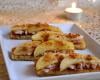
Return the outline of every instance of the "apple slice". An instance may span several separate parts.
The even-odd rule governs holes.
[[[72,42],[65,41],[55,40],[51,40],[44,42],[37,47],[34,52],[34,57],[36,57],[40,55],[44,55],[45,52],[49,50],[49,51],[52,50],[50,51],[57,50],[67,50],[65,51],[69,50],[74,51],[74,46]]]
[[[44,68],[48,66],[58,62],[58,61],[55,55],[53,54],[45,54],[44,56],[40,57],[36,64],[36,70],[39,70]]]
[[[62,71],[69,67],[70,65],[83,61],[83,60],[78,58],[78,59],[66,58],[64,58],[61,62],[60,67],[60,71]]]

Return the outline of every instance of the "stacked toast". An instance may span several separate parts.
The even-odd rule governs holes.
[[[26,42],[19,45],[13,48],[10,54],[10,58],[13,60],[24,61],[33,61],[35,62],[35,66],[34,64],[33,68],[38,76],[50,76],[57,75],[78,73],[87,72],[91,72],[100,71],[100,59],[99,59],[92,55],[87,54],[81,54],[76,52],[76,50],[82,50],[86,49],[87,45],[86,44],[86,40],[85,42],[84,36],[78,33],[63,33],[60,29],[60,28],[50,25],[46,23],[42,24],[43,23],[39,23],[35,24],[29,24],[17,25],[13,26],[10,33],[9,32],[9,37],[12,39],[25,39],[32,40],[27,42]]]

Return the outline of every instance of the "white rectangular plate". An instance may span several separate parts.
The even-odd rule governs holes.
[[[35,75],[33,67],[34,62],[30,61],[12,61],[9,57],[9,53],[13,47],[14,47],[28,40],[12,40],[7,38],[7,34],[10,30],[11,29],[7,27],[9,26],[2,26],[0,29],[0,35],[1,47],[3,52],[5,63],[6,61],[6,66],[8,71],[10,80],[81,80],[79,79],[84,80],[96,80],[96,79],[100,80],[100,72],[83,73],[76,74],[64,75],[57,76],[43,77],[39,77]],[[94,40],[80,27],[74,24],[70,24],[66,23],[68,24],[53,24],[51,25],[58,26],[65,34],[65,32],[67,33],[71,32],[75,33],[79,33],[85,36],[85,39],[87,43],[87,49],[83,50],[77,50],[77,52],[84,54],[91,54],[96,56],[100,58],[100,45],[95,42],[95,40]]]

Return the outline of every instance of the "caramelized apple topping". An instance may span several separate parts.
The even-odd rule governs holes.
[[[66,37],[71,38],[75,38],[80,36],[81,35],[77,34],[70,33],[66,35]]]
[[[51,53],[48,53],[44,55],[44,60],[47,62],[57,59],[56,58],[55,56],[50,54]]]
[[[70,55],[69,53],[69,57],[73,58],[74,59],[78,57],[78,54],[71,53]]]

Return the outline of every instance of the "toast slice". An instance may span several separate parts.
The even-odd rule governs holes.
[[[86,48],[86,43],[83,35],[78,34],[74,33],[69,33],[64,35],[66,36],[66,37],[68,41],[74,42],[73,43],[75,47],[75,49],[77,49],[81,50]]]
[[[35,34],[40,31],[48,31],[61,32],[61,30],[57,27],[52,26],[46,23],[42,24],[43,23],[39,23],[35,24],[27,24],[17,25],[13,26],[10,33],[9,32],[9,37],[12,39],[31,39],[31,36]]]
[[[42,43],[38,46],[36,48],[34,52],[34,58],[37,58],[43,55],[44,55],[45,52],[56,52],[63,53],[61,52],[65,53],[69,53],[74,52],[74,47],[73,43],[67,41],[55,40],[48,40],[50,41],[46,41]]]
[[[37,59],[35,62],[34,69],[35,69],[35,72],[38,76],[50,76],[50,75],[53,75],[56,74],[56,70],[59,70],[59,65],[61,60],[64,59],[65,56],[67,55],[63,53],[62,54],[56,53],[55,52],[46,52],[44,55]],[[56,67],[56,70],[53,71],[49,69],[54,69]],[[57,72],[58,72],[58,71]]]
[[[79,34],[71,33],[66,34],[59,32],[46,31],[42,31],[40,32],[39,32],[36,34],[32,36],[32,37],[33,42],[34,40],[38,40],[44,42],[42,41],[55,40],[62,40],[69,41],[73,43],[75,47],[75,49],[79,49],[79,50],[87,48],[86,47],[86,43],[83,36]]]
[[[34,59],[34,51],[37,46],[42,42],[38,41],[29,41],[31,42],[27,42],[23,43],[12,49],[12,51],[10,55],[10,58],[13,60],[19,60],[30,61]]]
[[[35,66],[35,71],[38,76],[51,76],[60,75],[64,74],[62,75],[69,74],[83,73],[90,72],[100,72],[100,59],[96,58],[96,57],[91,55],[77,54],[78,53],[67,54],[62,56],[61,54],[57,54],[56,53],[54,54],[50,53],[52,54],[47,55],[49,54],[45,54],[44,56],[40,57],[38,61],[36,61]],[[53,56],[53,57],[50,56],[54,55]],[[60,56],[58,57],[57,55],[58,55]]]

